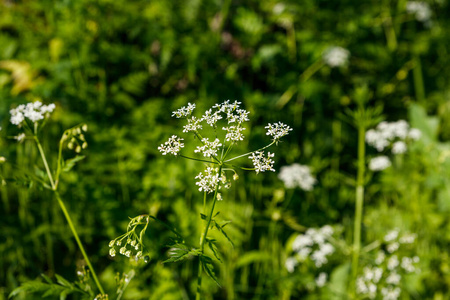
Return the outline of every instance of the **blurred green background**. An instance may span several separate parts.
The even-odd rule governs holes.
[[[201,229],[198,214],[202,204],[202,194],[197,191],[194,178],[200,170],[198,164],[160,155],[157,149],[171,134],[181,134],[181,121],[171,118],[171,112],[188,103],[196,103],[199,112],[228,99],[241,101],[243,107],[251,112],[243,151],[256,149],[268,142],[263,127],[270,122],[282,121],[295,129],[276,149],[276,170],[285,164],[300,163],[310,166],[318,181],[314,191],[286,190],[275,173],[257,175],[244,173],[218,206],[224,219],[231,220],[230,231],[235,247],[221,241],[225,261],[217,266],[222,289],[209,279],[204,279],[206,299],[283,299],[288,291],[292,299],[346,299],[331,293],[312,291],[297,283],[308,277],[308,270],[289,275],[284,266],[288,238],[310,227],[340,224],[343,240],[351,244],[354,212],[356,161],[356,130],[341,118],[344,111],[355,107],[353,96],[357,87],[365,84],[370,90],[369,106],[383,105],[383,115],[388,122],[403,119],[422,131],[423,137],[396,166],[372,177],[367,185],[363,226],[363,246],[379,238],[395,227],[418,234],[415,252],[421,259],[421,273],[408,282],[401,299],[450,299],[450,54],[450,3],[446,0],[426,1],[432,14],[426,23],[405,10],[407,1],[380,0],[304,1],[224,1],[178,0],[118,1],[100,0],[24,1],[0,0],[0,118],[1,126],[0,155],[8,160],[0,165],[2,178],[0,212],[0,299],[5,299],[15,287],[44,273],[52,277],[56,272],[73,281],[83,261],[52,193],[21,179],[19,169],[37,172],[42,166],[32,141],[19,143],[10,138],[20,132],[9,121],[9,109],[39,97],[44,103],[55,103],[57,107],[41,136],[52,165],[62,131],[83,121],[88,124],[86,159],[64,177],[60,188],[89,254],[110,294],[114,294],[114,274],[137,270],[123,299],[192,299],[195,292],[196,261],[171,265],[160,264],[167,258],[163,245],[170,234],[157,225],[149,229],[148,244],[153,254],[148,264],[133,264],[124,257],[108,258],[108,242],[125,231],[129,217],[150,213],[172,224],[196,245]],[[349,49],[350,57],[346,66],[333,68],[322,63],[322,54],[330,45]],[[17,299],[41,299],[38,295],[23,294]],[[287,196],[293,199],[286,208],[282,203]],[[349,263],[350,257],[342,257],[338,265]],[[375,155],[375,149],[368,148],[368,157]]]

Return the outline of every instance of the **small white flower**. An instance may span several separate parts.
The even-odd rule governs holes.
[[[406,11],[411,14],[414,14],[417,21],[424,22],[430,21],[432,14],[432,12],[428,3],[420,1],[408,1],[406,5]]]
[[[369,169],[373,171],[381,171],[391,166],[391,163],[388,157],[386,156],[379,156],[370,160],[369,165]]]
[[[253,161],[253,164],[255,168],[256,173],[268,171],[276,171],[273,168],[274,161],[270,158],[274,158],[274,154],[269,152],[268,153],[267,157],[264,157],[264,151],[258,152],[260,151],[255,151],[257,152],[253,152],[251,156],[248,157]]]
[[[296,163],[289,166],[285,166],[281,167],[280,172],[278,178],[283,181],[286,188],[293,188],[298,187],[306,191],[311,191],[314,185],[317,181],[311,174],[309,167],[305,166]]]
[[[289,134],[289,131],[292,131],[292,128],[291,128],[287,125],[280,122],[272,124],[270,123],[264,128],[268,129],[266,135],[272,136],[273,141],[279,141],[279,139]]]
[[[113,248],[112,247],[109,251],[110,256],[113,257],[116,255],[116,250]]]
[[[216,169],[209,167],[208,167],[204,170],[203,174],[201,171],[195,178],[200,180],[195,184],[199,186],[199,191],[203,191],[209,193],[213,192],[219,183],[220,181],[219,174],[218,174]]]
[[[184,144],[181,142],[183,139],[176,136],[177,135],[173,135],[162,145],[157,149],[163,154],[161,155],[172,154],[176,156],[183,146],[184,148]]]
[[[346,49],[341,47],[335,46],[327,48],[324,52],[322,57],[325,63],[331,67],[339,67],[347,64],[350,54],[350,52]]]
[[[385,256],[384,251],[380,250],[381,251],[378,251],[377,257],[375,259],[375,263],[378,265],[382,264],[386,258],[386,254]]]
[[[242,133],[243,130],[245,130],[245,128],[238,126],[230,126],[221,128],[227,132],[225,137],[226,141],[241,141],[244,139],[244,135]]]
[[[188,119],[188,124],[184,126],[183,127],[183,132],[197,131],[200,129],[202,129],[202,125],[200,123],[204,120],[200,119],[199,119],[193,116],[192,118]]]
[[[399,230],[397,229],[396,229],[389,231],[384,237],[384,241],[389,242],[395,240],[399,235]]]
[[[315,280],[316,284],[318,287],[322,287],[326,284],[327,280],[327,274],[323,272],[321,272]]]
[[[196,153],[200,153],[201,152],[206,157],[217,156],[217,152],[218,150],[222,145],[219,140],[219,139],[216,138],[213,142],[209,142],[209,139],[207,138],[203,138],[202,140],[203,146],[197,146],[197,149],[193,151]]]
[[[413,259],[408,257],[403,257],[401,262],[401,266],[406,272],[410,273],[415,271],[415,268],[413,264]]]
[[[222,119],[222,116],[221,116],[219,111],[217,111],[213,112],[212,109],[207,110],[205,113],[202,117],[202,119],[206,121],[210,126],[215,127],[218,120]]]
[[[15,138],[18,142],[22,142],[26,137],[26,134],[25,133],[21,133],[14,137],[14,140]]]
[[[387,286],[389,287],[386,287],[382,288],[381,293],[383,296],[383,300],[396,300],[400,297],[401,289],[397,287]]]
[[[31,122],[35,123],[43,119],[47,116],[54,110],[55,106],[54,104],[44,105],[39,101],[31,102],[26,105],[20,105],[16,108],[10,110],[11,118],[10,120],[12,124],[19,126],[27,117]]]
[[[188,103],[188,105],[177,110],[172,113],[172,117],[180,118],[187,117],[191,115],[196,106],[195,104]]]
[[[291,273],[294,271],[296,266],[297,266],[298,262],[295,257],[288,257],[285,262],[285,266],[288,272]]]
[[[415,141],[419,139],[420,139],[422,134],[420,130],[416,128],[411,128],[408,134],[408,137],[413,140]]]
[[[398,250],[400,245],[399,244],[398,242],[394,242],[387,245],[386,250],[390,253],[392,253]]]
[[[298,251],[303,248],[308,246],[312,246],[314,243],[313,239],[309,236],[300,234],[295,239],[292,245],[292,247],[294,251]]]
[[[406,152],[407,148],[406,143],[402,141],[398,141],[394,143],[392,147],[392,153],[395,154],[402,154]]]
[[[397,267],[399,266],[399,261],[397,255],[392,255],[394,256],[390,257],[387,263],[387,265],[388,269],[392,271],[393,270]]]

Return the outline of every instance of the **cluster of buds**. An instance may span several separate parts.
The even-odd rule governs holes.
[[[65,131],[61,140],[62,143],[67,141],[67,148],[71,150],[73,150],[77,153],[80,153],[82,149],[86,149],[88,146],[88,144],[85,138],[84,133],[85,132],[87,132],[88,128],[87,124],[82,124],[77,126],[76,126]]]
[[[116,256],[118,248],[119,255],[120,254],[130,258],[134,257],[136,261],[144,258],[144,247],[142,241],[143,235],[144,235],[150,220],[149,215],[141,215],[131,219],[129,223],[127,228],[127,232],[120,236],[110,241],[109,246],[110,248],[109,253],[111,257]],[[138,233],[138,226],[144,226]]]

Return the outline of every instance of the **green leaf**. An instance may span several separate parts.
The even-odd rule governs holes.
[[[203,268],[209,277],[214,280],[219,287],[221,287],[215,274],[214,270],[213,261],[211,257],[205,255],[201,255],[200,258]]]
[[[234,244],[233,242],[226,233],[223,229],[226,225],[230,223],[231,222],[227,222],[221,226],[216,223],[215,222],[215,227],[217,228],[219,232],[221,232],[224,237],[230,242],[233,248],[234,248]]]
[[[211,239],[207,238],[206,240],[208,244],[209,247],[218,261],[222,262],[221,257],[220,259],[220,254],[218,252],[217,246],[215,244],[216,240],[215,239]]]
[[[328,287],[332,293],[332,295],[330,299],[335,300],[342,300],[347,299],[346,289],[347,289],[348,280],[350,269],[350,263],[346,263],[339,266],[331,273],[330,280]]]
[[[272,256],[271,254],[267,252],[257,251],[250,251],[244,254],[237,260],[236,265],[237,268],[241,267],[257,262],[264,262],[272,260]]]
[[[75,165],[78,162],[84,159],[85,157],[86,156],[78,155],[73,158],[65,160],[61,171],[63,172],[67,172],[71,170]]]
[[[182,244],[176,244],[169,250],[168,254],[170,258],[162,262],[165,263],[176,262],[181,261],[187,258],[192,253],[186,245]]]

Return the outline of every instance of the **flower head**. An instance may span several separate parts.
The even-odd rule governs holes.
[[[281,138],[289,134],[289,131],[292,131],[292,128],[291,128],[287,125],[280,122],[272,124],[270,123],[264,128],[268,129],[266,135],[272,136],[273,140],[273,141],[277,142]]]
[[[388,157],[386,156],[379,156],[370,160],[369,165],[369,169],[373,171],[381,171],[391,166],[391,163]]]
[[[346,64],[350,55],[350,52],[346,49],[341,47],[335,46],[333,46],[326,49],[323,54],[323,59],[325,63],[331,67],[338,67],[342,66]]]
[[[172,113],[172,117],[174,117],[175,116],[177,118],[189,117],[192,113],[196,106],[195,104],[188,103],[188,105],[177,110]]]
[[[184,140],[175,135],[172,135],[172,137],[170,137],[168,141],[167,141],[159,147],[158,148],[159,151],[164,155],[169,154],[167,153],[172,154],[176,156],[180,150],[184,147],[184,144],[180,141]]]
[[[264,151],[255,151],[257,152],[253,152],[251,156],[248,157],[252,160],[256,173],[268,171],[273,171],[274,173],[275,169],[273,167],[274,162],[271,158],[275,157],[273,152],[272,155],[269,151],[267,157],[264,156]]]
[[[44,105],[39,101],[34,101],[36,102],[31,102],[25,105],[20,105],[16,108],[10,110],[11,117],[10,120],[12,124],[19,126],[23,123],[25,119],[27,119],[34,123],[38,122],[48,116],[55,108],[55,104]]]
[[[306,191],[311,191],[314,185],[317,181],[311,174],[309,167],[298,164],[295,163],[289,166],[285,166],[281,167],[280,172],[278,176],[284,183],[287,188],[293,188],[298,187]]]

